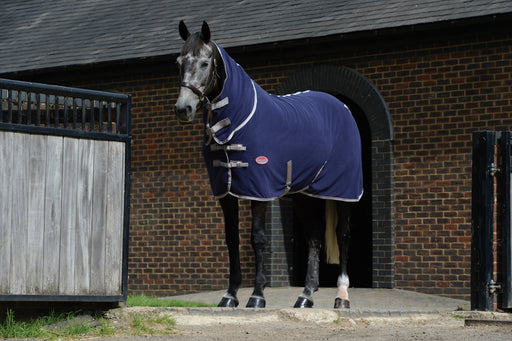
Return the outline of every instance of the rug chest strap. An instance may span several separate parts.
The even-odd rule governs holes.
[[[223,162],[219,160],[213,160],[212,164],[213,164],[214,167],[236,168],[245,168],[249,166],[249,165],[247,162],[237,161]]]
[[[221,150],[226,151],[246,151],[246,146],[245,146],[241,144],[223,145],[213,144],[210,146],[210,150],[213,151],[217,151]]]

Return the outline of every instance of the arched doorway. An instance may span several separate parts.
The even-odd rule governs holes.
[[[339,98],[350,108],[358,124],[362,139],[365,194],[356,208],[354,219],[349,270],[352,285],[361,287],[392,288],[394,284],[394,250],[392,211],[392,150],[391,145],[393,136],[391,122],[388,109],[382,97],[372,83],[357,71],[343,66],[325,65],[313,65],[296,73],[284,81],[278,89],[278,93],[285,94],[308,89],[327,92]],[[272,243],[273,231],[284,229],[284,236],[277,236],[285,241],[289,239],[292,243],[283,242],[284,263],[288,264],[289,284],[302,285],[296,281],[303,277],[298,258],[302,254],[299,237],[293,234],[293,230],[288,226],[290,222],[285,213],[289,204],[285,200],[275,204],[271,211],[274,216],[280,211],[280,220],[274,218],[272,225],[267,227],[273,250],[272,257],[276,254],[276,243]],[[321,272],[321,285],[326,286],[335,285],[337,274],[324,263],[325,270]],[[270,262],[274,268],[279,268],[277,260]],[[332,272],[336,275],[324,275]],[[281,209],[275,209],[276,204]]]

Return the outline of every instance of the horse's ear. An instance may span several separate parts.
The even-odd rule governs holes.
[[[201,36],[200,36],[204,43],[207,44],[209,43],[211,36],[210,30],[208,25],[204,20],[203,23],[201,31]]]
[[[188,29],[183,20],[181,20],[179,24],[179,31],[181,38],[185,41],[187,40],[190,35],[190,33]]]

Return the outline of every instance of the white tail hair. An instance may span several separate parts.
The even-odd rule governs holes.
[[[325,260],[327,264],[339,264],[339,246],[337,240],[336,230],[338,222],[337,202],[331,200],[326,200],[325,209],[326,220],[325,241]]]

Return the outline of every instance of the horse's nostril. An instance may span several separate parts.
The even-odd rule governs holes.
[[[182,107],[176,106],[175,108],[175,112],[177,115],[181,115],[186,114],[187,110],[187,107]]]
[[[186,115],[191,112],[192,112],[192,106],[188,105],[184,106],[175,106],[175,113],[179,115]]]
[[[185,123],[189,123],[192,121],[190,117],[191,113],[191,110],[190,110],[192,107],[188,105],[180,106],[176,105],[178,106],[175,106],[175,113],[180,123],[185,124]]]

